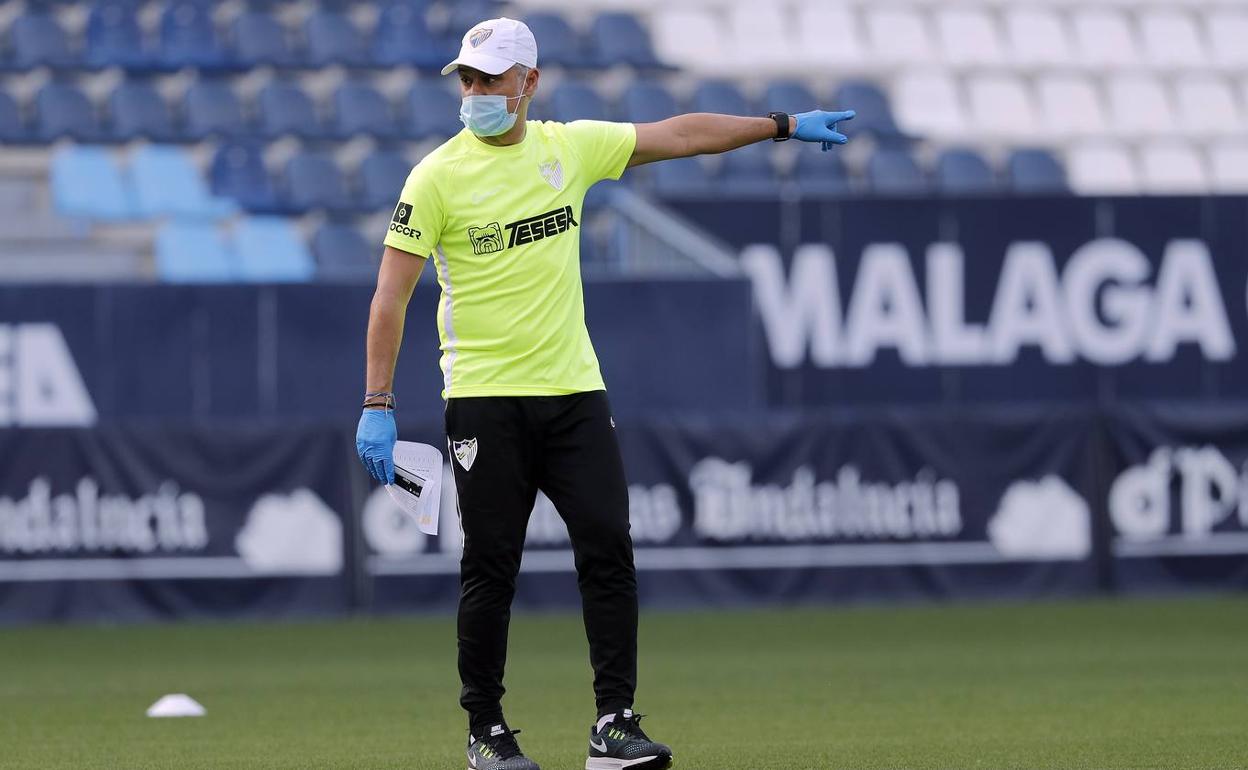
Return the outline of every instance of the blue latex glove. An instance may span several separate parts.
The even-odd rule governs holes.
[[[856,114],[854,110],[842,111],[827,111],[815,110],[795,115],[796,126],[791,138],[808,142],[821,142],[823,152],[833,148],[833,146],[847,143],[848,137],[836,131],[836,124],[841,121],[853,119]]]
[[[388,409],[364,409],[358,424],[356,442],[357,452],[363,464],[373,478],[384,484],[392,484],[394,480],[393,448],[397,439],[397,431],[392,411]]]

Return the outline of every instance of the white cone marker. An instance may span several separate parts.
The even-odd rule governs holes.
[[[189,717],[198,717],[206,715],[206,710],[202,705],[186,694],[177,693],[163,696],[147,709],[146,716],[154,718]]]

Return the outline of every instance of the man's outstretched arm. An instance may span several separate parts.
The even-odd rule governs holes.
[[[777,137],[777,123],[772,117],[744,117],[707,113],[691,113],[652,123],[636,124],[636,144],[628,165],[632,166],[675,158],[726,152],[747,145]],[[854,111],[815,111],[789,116],[789,136],[797,141],[822,142],[825,150],[836,144],[844,144],[849,138],[835,130],[837,122],[854,118]]]

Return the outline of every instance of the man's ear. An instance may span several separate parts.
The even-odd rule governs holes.
[[[532,98],[536,91],[540,77],[540,70],[534,66],[526,76],[526,82],[522,93]]]

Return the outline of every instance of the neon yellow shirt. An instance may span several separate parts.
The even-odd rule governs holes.
[[[524,141],[501,147],[485,144],[465,129],[426,156],[409,174],[384,241],[387,246],[434,259],[441,292],[437,320],[442,351],[443,397],[553,395],[605,389],[585,322],[579,258],[582,201],[589,186],[602,179],[618,179],[634,151],[636,136],[633,124],[596,121],[554,122],[528,121]]]

